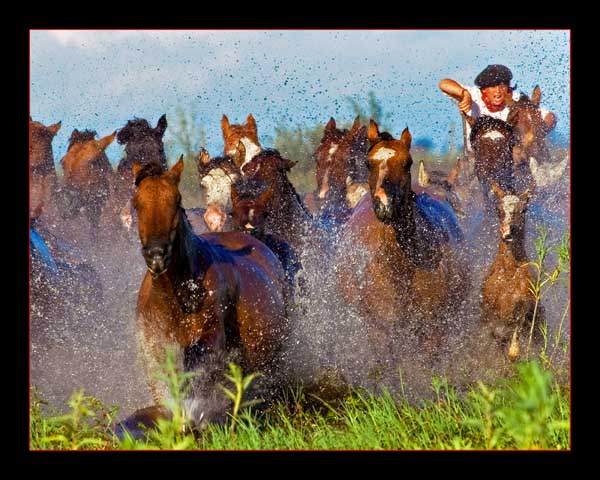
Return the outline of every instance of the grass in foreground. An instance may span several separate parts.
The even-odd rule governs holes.
[[[434,378],[432,384],[436,397],[417,406],[409,404],[405,398],[395,398],[389,393],[374,395],[362,390],[355,390],[335,407],[324,403],[321,409],[312,408],[301,390],[290,391],[288,401],[277,403],[261,416],[243,405],[242,396],[253,377],[243,377],[241,370],[230,369],[229,379],[233,383],[228,395],[234,399],[234,411],[226,425],[209,425],[197,439],[183,427],[184,423],[179,404],[175,401],[168,406],[173,413],[173,421],[162,421],[143,441],[130,438],[120,441],[113,435],[110,427],[116,416],[116,409],[106,409],[99,401],[80,392],[74,394],[69,403],[71,411],[63,416],[44,413],[42,401],[36,396],[31,402],[31,449],[55,450],[186,449],[219,450],[355,450],[387,449],[391,450],[500,449],[541,449],[562,450],[570,448],[570,403],[568,388],[559,386],[549,371],[543,370],[536,361],[516,365],[514,377],[494,385],[477,384],[465,395],[460,397],[444,379]],[[172,364],[167,364],[165,374],[171,377],[171,386],[183,384]]]

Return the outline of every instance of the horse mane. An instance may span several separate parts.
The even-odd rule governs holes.
[[[201,177],[207,175],[210,171],[214,169],[219,168],[224,169],[221,167],[228,166],[234,168],[235,170],[239,170],[235,164],[230,156],[220,156],[211,158],[208,163],[198,162],[198,172]]]
[[[131,138],[143,136],[147,135],[149,132],[153,132],[154,129],[150,126],[147,120],[134,117],[134,120],[129,120],[125,126],[117,132],[117,140],[119,144],[124,144],[128,142]]]
[[[265,149],[261,150],[261,152],[254,156],[253,159],[254,160],[260,161],[264,159],[272,156],[276,156],[282,158],[283,158],[278,150],[268,148],[270,149]]]
[[[81,131],[74,129],[69,139],[68,149],[70,149],[73,145],[86,142],[92,140],[94,140],[98,133],[94,130],[85,130]]]
[[[469,139],[472,145],[477,136],[490,130],[494,130],[498,129],[506,131],[510,134],[511,138],[513,137],[513,126],[502,120],[485,115],[481,115],[483,116],[478,117],[475,124],[472,128]]]
[[[148,177],[155,176],[159,176],[163,174],[164,170],[161,165],[153,162],[143,165],[135,179],[135,185],[138,187],[142,180]]]

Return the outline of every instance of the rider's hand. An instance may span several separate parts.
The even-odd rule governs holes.
[[[471,109],[472,103],[472,99],[471,95],[467,89],[464,89],[462,93],[462,97],[458,104],[458,106],[459,110],[463,113],[468,113]]]

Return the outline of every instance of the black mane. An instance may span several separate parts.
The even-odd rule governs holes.
[[[164,170],[160,164],[154,163],[149,163],[144,165],[143,165],[141,169],[135,179],[135,185],[138,187],[142,180],[148,177],[155,176],[161,176],[164,172]]]
[[[475,124],[472,128],[469,138],[472,145],[476,138],[480,135],[488,131],[493,130],[502,130],[508,133],[512,139],[513,135],[513,127],[509,124],[502,120],[491,117],[486,115],[481,115],[483,116],[478,117]]]
[[[117,140],[119,144],[123,144],[127,143],[130,139],[143,136],[154,133],[154,129],[150,126],[147,120],[135,117],[133,120],[129,120],[125,126],[121,129],[119,131],[117,135]]]
[[[94,130],[85,130],[81,131],[74,129],[69,139],[68,149],[70,149],[73,145],[86,142],[92,140],[97,136],[97,132]]]

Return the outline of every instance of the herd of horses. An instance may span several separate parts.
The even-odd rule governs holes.
[[[315,152],[317,188],[302,198],[287,177],[295,162],[260,144],[255,118],[250,114],[244,124],[231,124],[224,114],[221,125],[224,142],[223,156],[212,158],[203,148],[196,160],[206,208],[183,209],[179,184],[184,165],[183,157],[169,169],[162,140],[168,124],[164,114],[154,128],[145,120],[135,118],[117,131],[97,140],[95,131],[72,132],[67,153],[61,161],[64,174],[60,182],[54,167],[51,142],[61,123],[47,127],[30,119],[31,214],[41,226],[45,215],[78,216],[88,222],[92,240],[107,223],[127,234],[136,229],[147,269],[138,293],[136,324],[141,355],[156,408],[139,411],[120,425],[134,432],[138,423],[146,424],[170,394],[165,384],[154,375],[169,348],[175,348],[181,369],[202,373],[186,397],[186,414],[194,425],[224,418],[223,402],[214,401],[224,361],[234,356],[246,371],[263,371],[264,392],[275,392],[284,382],[279,355],[292,328],[290,313],[302,293],[305,255],[319,255],[334,280],[340,297],[364,318],[365,340],[383,353],[394,350],[393,331],[402,326],[413,328],[421,350],[434,362],[443,345],[449,326],[472,286],[469,268],[458,254],[465,243],[461,223],[476,188],[483,197],[486,213],[497,228],[498,252],[481,286],[481,322],[511,361],[519,357],[533,320],[535,300],[528,286],[532,278],[523,244],[527,204],[539,185],[549,184],[548,175],[559,178],[566,162],[551,163],[539,110],[540,90],[536,87],[532,96],[511,104],[507,123],[485,117],[470,119],[475,160],[471,172],[460,159],[448,175],[419,169],[419,182],[412,182],[411,132],[406,127],[398,137],[381,130],[374,120],[362,126],[358,116],[349,129],[339,129],[332,117]],[[104,151],[115,138],[125,149],[125,155],[114,172]],[[43,261],[36,269],[49,268]],[[536,328],[533,342],[540,341]]]

